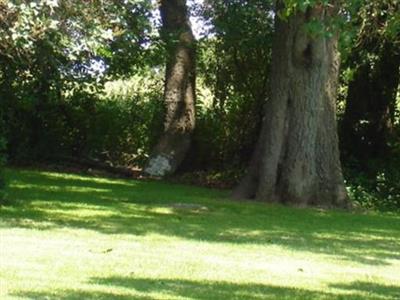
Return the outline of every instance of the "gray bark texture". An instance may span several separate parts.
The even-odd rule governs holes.
[[[175,172],[183,160],[190,146],[191,140],[191,136],[195,126],[195,40],[190,26],[188,13],[186,4],[186,0],[162,0],[160,6],[160,10],[163,26],[162,31],[162,35],[167,46],[167,56],[166,72],[164,92],[165,112],[164,131],[158,143],[154,149],[144,170],[145,173],[154,176],[164,176]]]
[[[337,53],[337,36],[328,37],[322,34],[312,35],[306,27],[310,20],[319,20],[322,24],[335,12],[333,6],[316,6],[304,12],[297,12],[286,20],[276,17],[272,59],[270,97],[267,102],[261,135],[247,174],[241,183],[234,191],[234,198],[247,198],[253,196],[260,201],[286,203],[298,206],[307,206],[312,205],[330,207],[344,207],[349,204],[342,173],[339,155],[335,106],[339,61]]]

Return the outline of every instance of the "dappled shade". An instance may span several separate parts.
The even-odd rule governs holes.
[[[144,235],[153,233],[196,240],[240,244],[265,244],[282,246],[293,250],[319,253],[368,264],[387,264],[386,260],[400,259],[400,217],[392,215],[356,214],[332,211],[292,209],[280,206],[268,206],[255,204],[227,203],[227,192],[223,192],[157,182],[131,181],[84,177],[73,175],[64,175],[41,172],[20,172],[18,178],[11,181],[14,196],[17,200],[13,206],[3,208],[2,219],[7,221],[8,225],[19,227],[46,229],[56,228],[61,226],[88,229],[107,234],[121,234]],[[193,211],[176,208],[175,203],[192,201],[205,205],[209,210]],[[210,199],[216,196],[217,201]]]

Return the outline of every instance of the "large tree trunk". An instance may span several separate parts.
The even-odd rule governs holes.
[[[395,41],[383,41],[375,40],[375,46],[380,48],[376,60],[372,62],[364,57],[359,58],[360,64],[357,68],[353,79],[349,84],[348,94],[345,113],[341,125],[341,144],[346,156],[354,157],[362,161],[372,158],[382,157],[386,154],[388,149],[387,144],[393,128],[394,118],[396,106],[396,96],[400,78],[400,51]],[[360,51],[360,49],[356,49],[353,51]]]
[[[147,173],[154,176],[163,176],[175,172],[184,158],[189,148],[191,141],[191,137],[195,124],[195,40],[191,30],[186,3],[186,0],[162,0],[160,10],[163,24],[162,33],[167,46],[167,58],[165,88],[164,92],[165,112],[164,132],[154,150],[144,170]]]
[[[254,195],[257,200],[271,202],[289,203],[297,205],[347,206],[347,195],[340,165],[335,110],[337,79],[339,64],[337,52],[337,36],[311,35],[306,26],[308,22],[315,19],[323,23],[333,12],[332,8],[317,6],[309,9],[304,13],[298,12],[285,21],[276,16],[274,41],[272,59],[270,99],[266,102],[266,109],[259,143],[255,152],[249,172],[235,192],[236,197],[246,197]]]

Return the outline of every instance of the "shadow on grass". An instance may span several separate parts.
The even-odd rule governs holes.
[[[45,300],[75,300],[73,299],[79,300],[94,299],[103,300],[101,299],[108,300],[135,300],[133,299],[140,300],[154,300],[154,297],[142,296],[123,295],[112,293],[104,292],[82,291],[70,290],[66,290],[59,294],[42,292],[34,292],[36,291],[28,292],[22,292],[14,293],[13,296],[26,298],[30,299]]]
[[[381,265],[390,264],[390,260],[400,259],[400,216],[390,215],[366,215],[306,209],[298,209],[253,203],[240,203],[228,201],[225,192],[156,182],[144,182],[85,177],[74,175],[65,175],[27,171],[8,171],[11,187],[9,193],[15,204],[1,209],[1,227],[20,227],[40,229],[48,229],[64,227],[87,229],[107,234],[120,234],[143,235],[154,233],[162,235],[205,241],[244,244],[277,245],[298,251],[305,251],[334,256],[341,259],[372,265]],[[206,211],[196,211],[174,208],[173,203],[195,203],[208,207]]]
[[[126,277],[111,277],[109,278],[93,278],[91,283],[97,285],[103,285],[114,288],[134,291],[139,294],[138,296],[97,292],[65,290],[53,295],[54,299],[172,299],[181,298],[197,300],[228,299],[232,300],[237,299],[255,300],[270,299],[344,299],[354,300],[383,299],[398,299],[400,286],[386,286],[369,283],[357,282],[347,285],[339,285],[335,286],[335,291],[331,292],[321,292],[304,289],[251,283],[247,284],[237,284],[229,282],[205,281],[195,281],[176,279],[158,279]],[[47,294],[44,292],[19,292],[16,296],[38,299],[52,299],[52,295]]]
[[[400,285],[385,285],[367,282],[360,281],[356,281],[350,284],[331,284],[330,287],[351,292],[355,292],[368,293],[371,297],[375,297],[374,299],[381,297],[383,297],[386,299],[400,299]]]

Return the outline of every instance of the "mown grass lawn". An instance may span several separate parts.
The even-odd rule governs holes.
[[[291,208],[273,205],[229,201],[227,192],[163,183],[103,178],[37,171],[9,170],[5,173],[9,182],[8,198],[13,204],[0,208],[0,299],[273,299],[400,299],[400,216],[374,213],[366,214]]]

